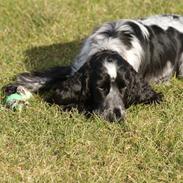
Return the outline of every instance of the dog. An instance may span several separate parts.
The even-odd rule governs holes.
[[[23,73],[17,76],[16,81],[5,87],[5,92],[7,96],[16,91],[17,86],[23,86],[32,92],[46,92],[50,91],[50,95],[49,102],[58,104],[65,109],[70,109],[75,106],[79,111],[83,111],[87,113],[95,113],[101,116],[108,121],[119,121],[124,120],[127,108],[132,105],[141,103],[143,104],[160,103],[163,99],[163,94],[153,90],[150,84],[155,83],[166,82],[174,75],[183,79],[183,16],[177,15],[156,15],[141,19],[124,19],[105,23],[96,29],[84,42],[79,53],[71,65],[63,67],[57,67],[41,72]]]

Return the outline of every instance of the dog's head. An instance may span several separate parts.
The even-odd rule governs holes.
[[[116,52],[107,50],[104,50],[93,55],[87,62],[74,76],[63,82],[57,87],[55,95],[55,103],[69,107],[76,106],[80,109],[85,110],[96,113],[103,116],[106,120],[113,121],[118,121],[125,118],[125,110],[129,105],[139,103],[141,102],[146,103],[150,103],[152,96],[156,94],[149,86],[123,58]],[[156,96],[155,99],[151,100],[156,100]]]

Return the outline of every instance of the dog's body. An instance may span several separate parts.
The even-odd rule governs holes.
[[[18,77],[15,84],[8,86],[6,90],[9,95],[17,85],[22,85],[33,91],[37,91],[48,86],[52,88],[52,101],[60,105],[68,107],[75,106],[82,110],[99,113],[105,118],[111,121],[123,119],[125,112],[125,108],[133,104],[159,102],[162,100],[162,94],[156,92],[149,86],[148,82],[159,82],[166,81],[174,74],[183,78],[183,17],[175,15],[162,15],[160,16],[155,16],[143,19],[133,20],[122,20],[106,23],[93,32],[85,41],[79,54],[76,58],[72,66],[61,68],[58,67],[42,73],[22,74]]]
[[[105,49],[115,51],[125,59],[137,72],[141,73],[146,80],[151,80],[157,82],[163,80],[167,80],[173,73],[177,71],[177,74],[181,76],[183,75],[182,66],[180,66],[183,62],[183,17],[175,15],[162,15],[160,16],[156,16],[150,17],[146,19],[132,20],[121,20],[113,22],[106,23],[100,27],[90,36],[86,40],[82,48],[80,54],[76,58],[72,68],[73,68],[73,72],[77,71],[88,59],[91,56],[95,53]]]

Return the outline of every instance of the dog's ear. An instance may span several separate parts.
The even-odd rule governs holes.
[[[54,85],[51,91],[51,93],[49,97],[49,102],[54,103],[56,104],[65,106],[74,105],[78,103],[79,98],[81,91],[81,77],[80,73],[76,73],[75,75],[71,77],[64,81],[58,82]]]
[[[129,65],[130,66],[124,67],[120,67],[118,75],[119,75],[120,80],[122,80],[125,90],[124,94],[125,106],[128,107],[133,104],[137,104],[141,103],[148,104],[155,103],[159,103],[161,102],[163,98],[163,95],[164,94],[155,92],[149,84]]]
[[[50,103],[54,103],[62,106],[65,108],[75,107],[80,108],[82,108],[88,98],[89,89],[88,85],[89,81],[89,77],[88,68],[87,64],[86,64],[77,72],[72,76],[66,80],[65,81],[57,82],[56,84],[53,88],[51,94],[51,96],[49,96],[49,101]]]
[[[90,86],[91,80],[91,67],[90,62],[86,62],[82,68],[78,71],[80,74],[81,90],[78,102],[78,108],[81,110],[85,110],[90,111],[91,103],[90,98],[91,100],[91,93],[90,89],[91,90]]]

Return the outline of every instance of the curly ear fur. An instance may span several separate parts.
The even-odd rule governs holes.
[[[51,102],[59,105],[63,105],[67,106],[67,105],[79,103],[78,102],[81,90],[81,82],[80,77],[81,77],[79,73],[76,73],[75,75],[71,77],[64,81],[58,82],[52,87],[51,92],[50,99],[53,101]]]
[[[64,81],[58,82],[52,87],[50,99],[48,99],[49,102],[57,104],[63,106],[65,110],[66,109],[73,107],[77,107],[80,110],[86,110],[86,107],[90,97],[89,96],[89,90],[88,86],[89,80],[88,63],[72,76],[71,77]]]
[[[125,106],[128,107],[133,104],[137,104],[142,103],[146,104],[155,103],[159,103],[161,102],[163,98],[163,95],[164,94],[155,92],[149,84],[130,66],[131,65],[125,64],[125,68],[124,66],[121,66],[118,73],[120,78],[124,83],[126,87],[125,88],[124,101],[125,99]]]

